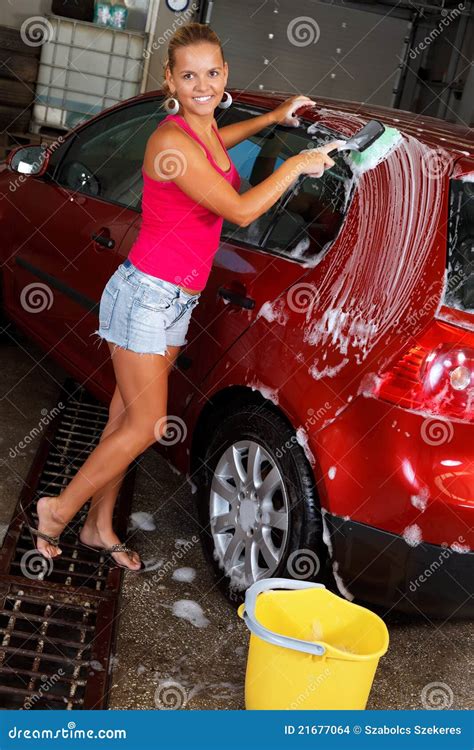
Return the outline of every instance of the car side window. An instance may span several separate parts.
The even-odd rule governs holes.
[[[334,157],[335,165],[319,178],[303,175],[290,192],[292,197],[281,207],[285,194],[280,199],[275,216],[261,239],[262,246],[269,251],[296,259],[308,260],[321,257],[336,237],[342,225],[353,188],[352,172],[341,154]],[[309,147],[308,134],[302,135],[296,132],[288,134],[286,145],[293,155]],[[327,134],[311,130],[316,146],[328,141]]]
[[[166,115],[165,111],[159,107],[159,99],[151,99],[146,101],[126,106],[105,116],[97,121],[86,125],[78,131],[54,175],[54,181],[67,188],[76,191],[136,210],[140,210],[143,186],[142,167],[147,140],[160,122]]]
[[[268,211],[247,227],[240,227],[227,221],[223,222],[222,237],[228,239],[236,240],[294,259],[306,259],[321,252],[336,236],[343,221],[352,184],[351,171],[341,156],[335,156],[335,167],[326,171],[321,178],[301,177],[295,191],[295,182]],[[307,123],[297,128],[277,126],[265,128],[230,149],[229,153],[241,177],[240,193],[245,192],[266,178],[288,158],[310,147],[310,144],[318,145],[341,136],[322,129],[318,130],[312,125],[311,134],[307,133]],[[254,109],[239,105],[224,111],[218,120],[219,127],[250,118],[256,114]],[[294,189],[294,194],[286,201]]]
[[[239,173],[241,180],[239,192],[241,194],[255,186],[264,179],[283,161],[279,154],[279,133],[274,126],[265,128],[249,138],[227,150]],[[275,207],[273,207],[247,227],[241,227],[224,219],[222,230],[222,237],[243,242],[255,246],[259,246],[259,240],[275,212]],[[216,114],[216,118],[219,128],[253,117],[256,113],[253,108],[248,108],[243,105],[234,105],[220,114]]]

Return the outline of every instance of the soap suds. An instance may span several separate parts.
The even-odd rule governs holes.
[[[182,600],[179,600],[173,604],[172,611],[175,616],[181,619],[184,619],[188,621],[196,627],[207,627],[211,622],[206,618],[200,605],[196,602],[192,600]]]
[[[196,576],[196,572],[194,568],[188,567],[184,567],[174,570],[172,577],[175,581],[185,582],[192,582]]]
[[[414,547],[421,543],[422,539],[422,535],[420,527],[416,523],[405,528],[403,532],[403,537],[407,544]]]
[[[266,386],[257,380],[252,383],[248,383],[252,390],[258,390],[262,395],[266,399],[270,399],[276,406],[278,403],[278,391]]]
[[[351,601],[355,598],[348,589],[344,583],[341,577],[338,573],[339,563],[334,561],[333,560],[332,565],[333,574],[338,590],[347,600]]]
[[[153,517],[150,513],[144,512],[135,512],[130,515],[130,525],[131,529],[139,529],[145,531],[152,531],[156,529],[156,526]]]
[[[299,427],[296,431],[296,435],[297,441],[304,451],[306,457],[312,466],[316,464],[315,458],[309,447],[308,440],[308,436],[306,432],[303,427]]]

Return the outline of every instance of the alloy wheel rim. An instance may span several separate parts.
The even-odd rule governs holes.
[[[214,553],[233,586],[245,588],[255,581],[272,575],[278,567],[284,554],[288,537],[289,511],[288,498],[282,474],[273,457],[262,445],[253,440],[241,440],[230,445],[223,453],[216,466],[212,480],[210,494],[210,526],[214,544]]]

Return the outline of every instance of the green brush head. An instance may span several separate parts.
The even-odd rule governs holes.
[[[355,151],[350,151],[350,156],[351,166],[356,167],[356,171],[362,172],[373,168],[389,155],[388,154],[401,142],[403,136],[396,128],[386,127],[381,136],[370,146],[361,152]]]

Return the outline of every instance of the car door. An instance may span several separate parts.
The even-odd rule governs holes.
[[[44,178],[25,180],[17,197],[24,218],[13,231],[11,239],[14,252],[10,259],[18,315],[52,351],[58,350],[64,358],[90,373],[98,370],[109,354],[107,347],[97,347],[97,355],[91,358],[92,335],[98,324],[98,304],[103,288],[120,261],[119,249],[126,255],[133,236],[128,230],[133,226],[140,208],[142,185],[141,169],[147,139],[166,113],[158,108],[158,98],[137,101],[105,113],[74,132],[54,155]]]
[[[269,316],[283,314],[276,300],[307,273],[308,265],[323,252],[338,232],[343,220],[350,172],[341,157],[336,157],[336,166],[319,179],[304,178],[288,202],[288,190],[272,208],[247,227],[240,227],[224,221],[220,243],[206,287],[193,313],[187,337],[189,341],[178,357],[177,365],[170,378],[169,411],[174,414],[182,413],[209,373],[232,345],[239,346],[238,341],[260,315]],[[241,194],[262,181],[286,159],[308,147],[311,140],[304,125],[298,128],[271,126],[228,150],[241,176]],[[219,126],[250,117],[245,105],[237,105],[219,122]],[[249,362],[258,357],[258,344],[245,341],[241,353]],[[328,134],[314,132],[315,143],[327,141]]]

